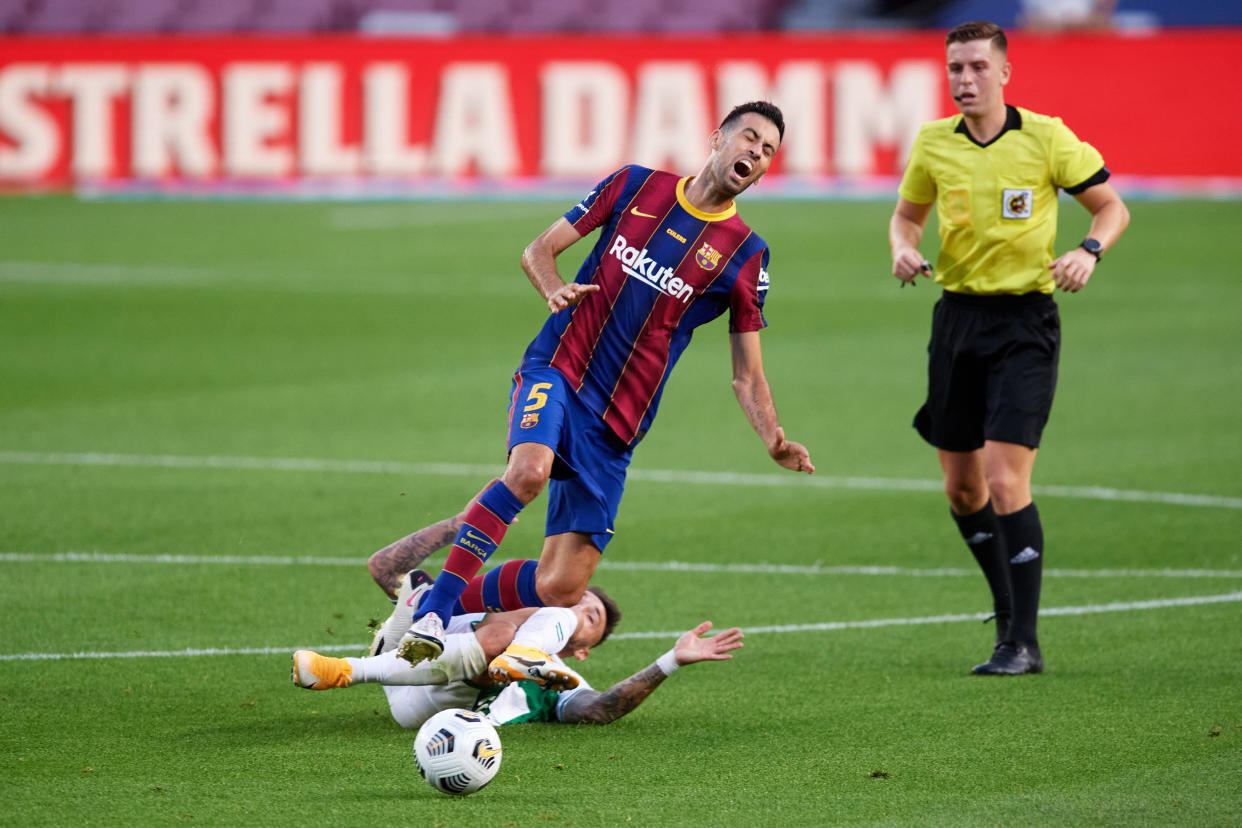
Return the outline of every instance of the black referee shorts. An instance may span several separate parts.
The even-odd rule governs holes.
[[[1037,448],[1051,409],[1056,383],[1060,344],[1060,321],[1056,304],[1050,295],[1035,292],[1021,295],[978,296],[945,292],[935,306],[929,347],[929,379],[927,400],[914,419],[914,427],[927,442],[947,451],[972,451],[982,447],[986,439]]]

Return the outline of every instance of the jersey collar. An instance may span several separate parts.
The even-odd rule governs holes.
[[[1000,132],[990,141],[985,144],[979,142],[968,130],[963,116],[954,131],[963,134],[973,143],[981,147],[986,147],[1000,139],[1005,133],[1011,130],[1020,130],[1022,126],[1022,119],[1020,113],[1016,107],[1006,104],[1007,113],[1005,123]]]
[[[723,221],[736,215],[736,207],[734,202],[730,202],[729,206],[723,211],[715,213],[708,213],[698,209],[689,202],[684,191],[687,184],[694,176],[687,176],[678,181],[676,187],[676,197],[680,206],[694,217],[706,221]]]

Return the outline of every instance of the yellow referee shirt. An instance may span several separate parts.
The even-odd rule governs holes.
[[[1048,266],[1054,258],[1058,187],[1072,194],[1107,180],[1109,173],[1098,150],[1078,138],[1061,120],[1008,105],[1007,123],[1001,133],[986,145],[977,144],[967,130],[961,114],[924,124],[915,140],[899,190],[900,196],[913,203],[936,203],[941,247],[934,278],[949,291],[971,294],[1019,294],[1037,291],[1052,294],[1055,286]]]

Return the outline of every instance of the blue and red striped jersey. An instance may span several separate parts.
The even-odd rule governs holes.
[[[767,325],[762,312],[768,286],[768,246],[739,217],[734,206],[714,215],[697,210],[684,196],[688,179],[638,166],[627,166],[609,176],[564,216],[582,236],[602,227],[600,238],[578,271],[576,282],[601,286],[574,307],[551,315],[524,355],[523,367],[551,365],[563,374],[585,404],[597,413],[621,440],[632,447],[644,437],[656,413],[664,385],[696,328],[729,311],[729,332],[758,331]]]

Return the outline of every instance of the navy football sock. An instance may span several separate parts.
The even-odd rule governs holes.
[[[431,590],[422,599],[415,620],[434,611],[446,625],[462,592],[499,545],[509,525],[524,505],[501,481],[497,481],[470,506],[443,568]]]
[[[473,578],[462,593],[454,610],[454,615],[478,612],[495,612],[508,611],[525,607],[540,607],[544,606],[535,589],[535,575],[539,561],[527,559],[510,561]]]

